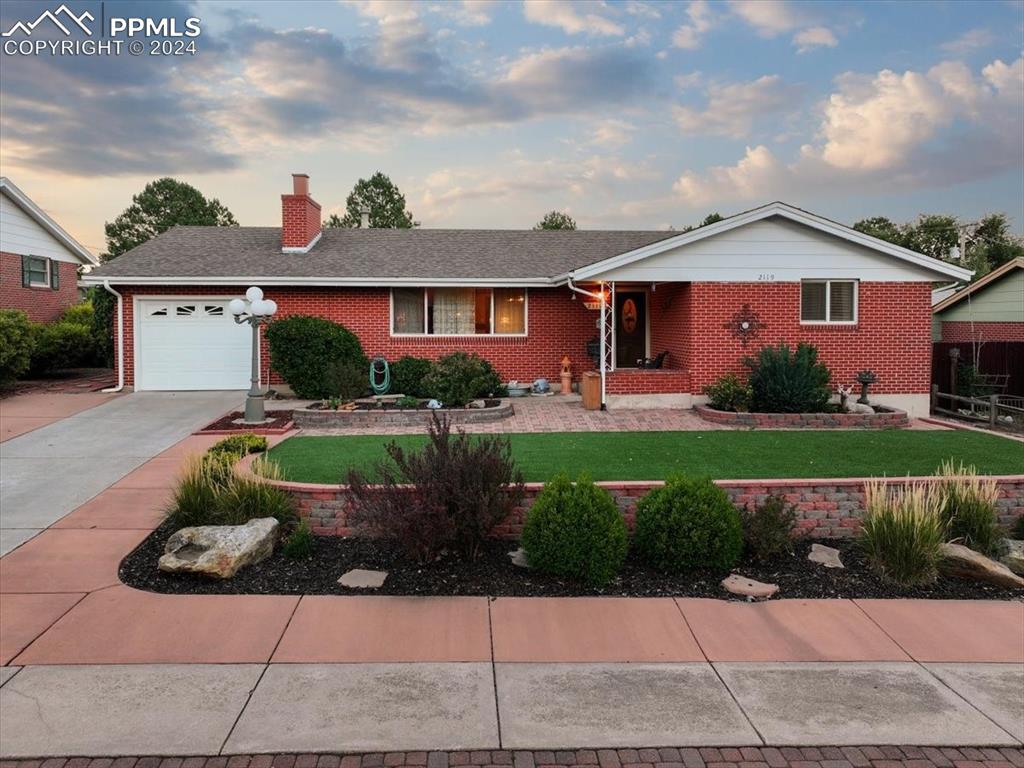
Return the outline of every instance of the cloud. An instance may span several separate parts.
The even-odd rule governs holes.
[[[941,48],[948,53],[959,56],[967,55],[977,50],[989,47],[995,42],[995,36],[992,31],[986,28],[975,28],[965,32],[955,39],[942,44]]]
[[[817,23],[804,12],[804,5],[799,9],[785,0],[730,0],[729,5],[731,11],[752,27],[762,37],[773,38],[786,33],[795,32],[791,42],[802,53],[821,47],[835,47],[838,42],[833,32],[827,27]]]
[[[801,88],[785,83],[779,75],[765,75],[751,82],[710,85],[706,90],[707,106],[700,111],[687,107],[677,106],[674,110],[674,117],[680,128],[687,133],[723,135],[737,138],[741,138],[750,134],[755,119],[793,107],[801,97]]]
[[[804,53],[818,47],[836,47],[838,42],[834,34],[828,28],[817,26],[805,29],[798,32],[794,35],[793,42],[798,48],[798,53]]]
[[[617,148],[632,142],[632,133],[636,130],[636,126],[622,120],[614,119],[607,119],[597,124],[591,134],[590,143],[597,146],[609,148]]]
[[[977,75],[961,62],[942,62],[926,72],[907,71],[901,74],[886,70],[873,75],[846,74],[837,79],[837,89],[824,104],[817,142],[803,145],[797,158],[784,162],[763,145],[752,147],[732,166],[714,166],[704,172],[686,171],[673,186],[683,200],[696,205],[725,200],[775,199],[791,194],[802,195],[870,190],[890,192],[894,188],[933,188],[982,179],[1024,166],[1024,149],[1020,141],[1020,116],[1024,107],[1024,56],[1009,64],[996,59]]]
[[[580,12],[580,8],[591,8],[593,4],[578,4],[565,0],[524,0],[523,7],[525,19],[534,23],[561,28],[567,34],[581,34],[607,36],[623,36],[624,28],[606,17],[595,13]]]
[[[672,38],[673,47],[689,50],[697,49],[701,45],[703,36],[714,26],[714,20],[709,3],[705,0],[693,0],[686,9],[689,23],[681,26],[674,31]]]
[[[212,117],[221,105],[202,88],[206,72],[217,66],[224,47],[214,38],[205,34],[197,41],[203,58],[182,57],[174,68],[161,56],[34,56],[4,55],[0,73],[0,124],[4,165],[84,176],[105,176],[222,171],[237,167],[242,162],[231,142],[214,127]],[[14,20],[37,17],[40,7],[35,3],[3,2],[0,6],[0,26],[7,30]],[[177,19],[180,28],[186,18],[195,14],[191,3],[175,1],[161,3],[159,15]],[[119,3],[118,12],[128,16],[144,16],[152,11],[148,2]],[[74,4],[76,13],[87,10],[100,19],[100,2]],[[36,30],[35,39],[52,33],[63,39],[56,28]]]

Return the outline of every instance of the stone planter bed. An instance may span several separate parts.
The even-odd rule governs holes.
[[[293,428],[293,410],[266,410],[267,422],[261,426],[255,426],[236,423],[244,418],[244,413],[240,411],[234,411],[207,425],[195,433],[209,435],[227,435],[243,433],[266,435],[272,435],[285,434]]]
[[[478,561],[466,562],[451,557],[421,566],[410,562],[389,542],[364,538],[319,537],[312,558],[291,561],[278,550],[268,559],[243,569],[232,580],[216,581],[198,575],[161,573],[156,564],[172,529],[166,524],[149,536],[120,566],[120,579],[129,586],[154,592],[182,594],[334,594],[541,596],[613,595],[618,596],[668,596],[730,598],[719,584],[728,571],[701,570],[679,575],[665,574],[650,569],[630,556],[618,579],[602,590],[515,567],[506,554],[515,546],[499,539],[489,543]],[[778,598],[904,598],[1024,600],[1024,592],[952,577],[943,577],[928,587],[900,588],[887,583],[869,570],[854,541],[826,542],[840,550],[845,569],[829,569],[806,560],[813,539],[797,540],[794,554],[765,565],[743,560],[734,570],[747,577],[779,585]],[[351,590],[337,584],[339,576],[354,568],[388,571],[389,575],[380,590]]]
[[[402,408],[387,402],[380,404],[363,402],[357,403],[355,410],[336,410],[325,408],[322,403],[316,403],[307,408],[295,409],[292,414],[297,428],[365,427],[376,426],[427,426],[435,412],[439,416],[447,415],[453,424],[481,423],[501,420],[514,414],[513,403],[496,399],[487,399],[483,408],[429,409],[423,404],[416,408]]]
[[[904,428],[909,427],[910,421],[905,411],[877,406],[874,414],[828,412],[824,413],[803,413],[799,414],[734,412],[717,410],[705,405],[696,405],[695,410],[699,416],[709,422],[737,427],[769,429],[872,429]]]

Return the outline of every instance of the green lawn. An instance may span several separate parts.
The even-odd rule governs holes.
[[[509,434],[515,458],[527,481],[544,481],[562,469],[574,476],[586,470],[594,480],[658,480],[677,472],[721,479],[794,478],[930,475],[947,457],[976,466],[983,474],[1024,474],[1024,446],[1019,442],[968,431],[886,431],[765,431],[643,432]],[[270,457],[279,463],[288,480],[318,483],[342,483],[350,466],[369,469],[385,455],[383,446],[392,439],[407,449],[424,444],[425,436],[410,435],[394,437],[372,436],[301,436],[288,439],[270,451]]]

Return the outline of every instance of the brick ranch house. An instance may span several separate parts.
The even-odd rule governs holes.
[[[0,309],[24,311],[32,321],[49,322],[56,320],[64,310],[78,302],[78,271],[83,266],[96,266],[99,261],[6,177],[0,177]]]
[[[531,381],[542,376],[557,383],[563,354],[570,357],[574,377],[596,368],[602,372],[605,405],[687,407],[701,400],[702,388],[729,371],[743,371],[741,360],[765,344],[808,342],[816,344],[836,383],[852,384],[857,371],[869,367],[879,376],[871,396],[919,415],[928,413],[931,352],[931,288],[934,281],[967,280],[971,272],[887,243],[778,201],[690,232],[322,229],[320,205],[309,196],[308,176],[298,174],[291,194],[282,195],[282,227],[176,227],[92,272],[85,281],[105,286],[119,296],[116,343],[121,382],[136,389],[244,389],[248,383],[251,341],[247,328],[234,324],[226,303],[256,284],[278,305],[278,315],[315,314],[343,324],[359,336],[367,355],[437,357],[457,350],[474,351],[492,362],[505,380]],[[262,381],[279,384],[264,341],[261,358]],[[664,353],[661,370],[639,368],[638,361]]]
[[[1002,265],[970,285],[945,297],[933,307],[933,340],[940,342],[958,343],[997,342],[1024,342],[1024,258],[1016,258]]]

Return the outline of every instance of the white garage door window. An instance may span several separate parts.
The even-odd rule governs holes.
[[[227,308],[228,300],[211,299],[139,300],[136,327],[136,388],[144,390],[215,390],[248,388],[251,363],[251,328],[248,324],[237,325]]]

